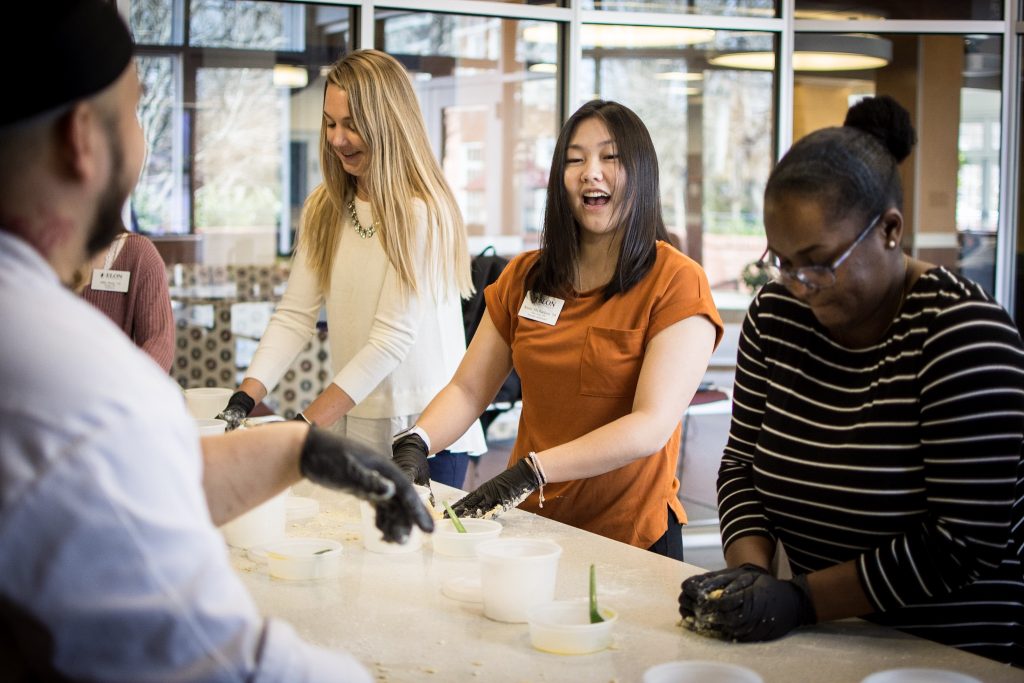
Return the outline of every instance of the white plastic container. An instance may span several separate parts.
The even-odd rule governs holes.
[[[235,390],[230,388],[209,387],[184,389],[187,408],[191,415],[197,419],[207,419],[214,418],[224,409]]]
[[[223,420],[210,418],[206,419],[195,419],[199,434],[203,436],[221,434],[225,432],[227,423]]]
[[[458,532],[449,518],[443,518],[435,522],[435,527],[432,537],[432,542],[434,553],[456,557],[476,558],[476,547],[483,541],[497,538],[502,530],[502,526],[499,522],[492,520],[468,518],[460,520],[466,530],[466,534]]]
[[[286,500],[289,494],[288,489],[220,527],[228,544],[234,547],[245,549],[279,540],[285,538],[286,522]]]
[[[511,538],[500,538],[481,542],[477,547],[477,554],[480,561],[481,581],[481,593],[485,616],[497,621],[516,623],[524,623],[528,621],[529,610],[538,605],[549,603],[553,600],[559,559],[563,549],[556,543],[543,539]]]
[[[341,571],[342,544],[336,541],[318,538],[292,538],[267,544],[265,548],[269,572],[272,578],[287,580],[311,580],[337,577]]]
[[[414,552],[420,549],[423,543],[423,535],[419,527],[413,526],[408,537],[403,544],[386,542],[383,538],[383,534],[376,526],[376,514],[375,509],[370,503],[360,500],[361,527],[363,547],[370,551],[382,554],[400,554]],[[429,509],[430,505],[429,500],[430,492],[428,488],[423,486],[414,486],[424,506]]]
[[[605,649],[611,644],[613,629],[617,619],[617,614],[614,610],[599,605],[598,610],[605,621],[596,623],[590,623],[589,601],[556,601],[534,607],[529,611],[529,628],[531,643],[536,649],[550,653],[571,655],[592,653]]]
[[[642,683],[763,683],[762,677],[752,670],[745,667],[721,662],[693,660],[667,662],[650,667],[644,672]]]
[[[876,672],[863,679],[861,683],[981,683],[976,678],[957,672],[946,670],[927,668],[899,668]]]

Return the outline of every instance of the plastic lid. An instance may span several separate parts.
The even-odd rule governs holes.
[[[297,496],[288,496],[286,500],[286,517],[288,521],[295,521],[316,516],[319,512],[319,505],[318,501],[312,498]]]
[[[465,602],[482,602],[482,593],[481,582],[478,577],[474,577],[463,576],[449,579],[442,583],[442,594],[452,599]]]

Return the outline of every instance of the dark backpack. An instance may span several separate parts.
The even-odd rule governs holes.
[[[484,288],[496,280],[509,262],[506,258],[497,255],[493,246],[489,246],[471,260],[471,276],[475,291],[470,297],[462,300],[462,308],[466,341],[468,345],[480,324],[485,308]]]
[[[495,281],[510,261],[497,254],[493,246],[489,246],[471,260],[471,274],[475,292],[471,297],[462,300],[462,307],[466,340],[468,346],[480,323],[486,308],[484,293],[484,288]],[[516,372],[513,368],[495,397],[491,406],[480,418],[485,432],[493,420],[501,413],[511,408],[513,404],[521,399],[521,382]]]

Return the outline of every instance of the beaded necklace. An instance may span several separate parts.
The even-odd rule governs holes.
[[[354,199],[348,202],[347,206],[355,229],[358,235],[364,239],[368,239],[374,236],[376,231],[376,224],[372,223],[369,227],[362,226],[358,218],[354,200]]]

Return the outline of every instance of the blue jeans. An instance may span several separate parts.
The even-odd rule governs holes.
[[[454,453],[446,450],[439,452],[432,457],[428,459],[431,480],[457,488],[462,488],[465,480],[469,462],[469,456],[466,452]]]
[[[674,512],[669,507],[668,512],[668,528],[664,535],[649,548],[649,551],[675,559],[683,562],[683,548],[681,534],[682,525],[677,521]]]

